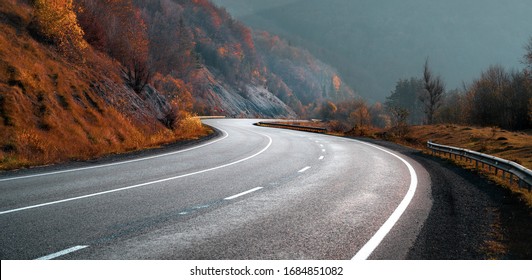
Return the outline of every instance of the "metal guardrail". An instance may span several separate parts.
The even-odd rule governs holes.
[[[527,187],[530,192],[532,188],[532,171],[514,162],[493,156],[469,150],[450,146],[441,145],[427,141],[427,147],[434,153],[440,153],[449,154],[449,158],[453,156],[456,160],[459,156],[462,161],[463,157],[467,161],[471,162],[475,161],[475,165],[478,170],[480,164],[482,169],[487,164],[490,172],[494,168],[496,176],[501,169],[503,180],[506,180],[506,176],[509,175],[510,184],[514,182],[514,178],[516,176],[519,186],[523,188]]]
[[[318,133],[326,133],[328,129],[323,128],[319,128],[313,127],[294,125],[284,124],[265,122],[258,122],[257,125],[260,126],[270,127],[281,128],[297,130],[302,131]]]

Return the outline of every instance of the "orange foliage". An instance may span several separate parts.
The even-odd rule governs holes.
[[[152,109],[143,106],[144,101],[130,90],[125,88],[119,63],[100,52],[95,52],[90,47],[81,53],[84,63],[73,63],[55,50],[34,39],[25,28],[19,28],[18,24],[27,26],[35,14],[35,9],[18,1],[4,1],[0,6],[0,18],[8,14],[21,19],[23,23],[14,23],[0,20],[0,169],[9,169],[42,164],[48,164],[75,159],[83,160],[114,153],[118,153],[160,145],[188,137],[195,138],[207,132],[196,120],[189,120],[190,116],[185,113],[177,126],[183,128],[172,130],[164,127]],[[179,104],[182,110],[191,109],[193,101],[190,92],[182,80],[162,76],[163,86],[168,94],[166,99]],[[47,5],[62,3],[63,0],[46,1]],[[170,98],[173,93],[177,95],[174,99]]]
[[[39,0],[34,0],[35,10],[35,23],[40,32],[46,37],[56,43],[63,52],[71,55],[86,48],[88,46],[83,38],[84,32],[78,24],[76,15],[73,10],[73,4],[72,0],[57,0],[53,1]]]
[[[209,1],[203,0],[194,0],[191,2],[195,4],[194,9],[196,9],[200,7],[205,11],[208,13],[209,19],[210,19],[214,27],[217,31],[221,26],[223,22],[223,21],[218,12],[213,5]]]
[[[336,92],[339,92],[340,91],[341,83],[342,83],[340,78],[336,75],[333,75],[332,79],[332,83],[334,88]]]
[[[228,52],[226,48],[222,46],[218,48],[218,55],[223,58],[224,56],[225,58]]]
[[[174,105],[178,106],[181,110],[186,111],[191,111],[193,106],[193,98],[191,92],[183,81],[174,77],[170,75],[163,76],[157,72],[153,79],[153,83],[156,89],[166,96],[169,101]]]
[[[245,28],[243,32],[243,41],[249,49],[255,49],[254,42],[252,37],[251,30],[247,28]]]
[[[238,43],[233,45],[233,55],[237,58],[241,60],[244,56],[244,52],[240,43]]]

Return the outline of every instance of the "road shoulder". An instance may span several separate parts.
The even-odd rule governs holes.
[[[419,151],[388,142],[371,140],[372,143],[378,144],[395,150],[415,161],[427,171],[430,177],[430,194],[432,201],[432,205],[417,237],[403,259],[462,260],[507,259],[532,259],[532,211],[510,191],[468,170],[463,169],[445,160],[424,154]],[[409,213],[417,212],[416,204],[414,200],[413,207],[405,212],[405,220],[408,219],[409,223],[402,223],[403,219],[392,233],[386,238],[391,239],[401,238],[401,231],[409,230],[407,225],[417,228],[419,220],[408,218]],[[384,250],[380,248],[372,258],[395,259],[401,257],[397,250],[385,250],[392,255],[378,254]]]

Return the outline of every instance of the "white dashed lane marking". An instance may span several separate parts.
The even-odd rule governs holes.
[[[263,188],[261,187],[257,187],[252,189],[238,194],[225,198],[225,200],[231,200],[247,194],[257,191]]]
[[[303,173],[312,167],[308,166],[298,171],[299,173]]]
[[[89,246],[82,245],[78,245],[80,246],[75,246],[58,252],[41,257],[36,259],[37,260],[51,260],[64,255],[80,250],[87,248]]]

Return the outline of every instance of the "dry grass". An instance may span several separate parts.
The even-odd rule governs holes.
[[[436,125],[432,126],[415,126],[410,128],[410,132],[402,139],[397,142],[417,148],[429,153],[428,149],[425,146],[428,140],[436,143],[458,147],[476,151],[513,161],[529,169],[532,169],[532,136],[529,132],[513,132],[495,128],[483,128],[454,125]],[[494,182],[513,191],[532,208],[532,192],[518,186],[517,182],[510,183],[508,179],[503,180],[500,171],[497,176],[493,170],[488,167],[476,169],[473,163],[466,162],[458,159],[450,159],[456,164],[479,173]]]
[[[491,155],[516,162],[531,170],[532,168],[532,136],[530,131],[518,132],[507,131],[498,128],[488,127],[483,128],[457,125],[433,125],[431,126],[413,126],[409,128],[409,132],[403,138],[391,139],[395,142],[421,150],[427,153],[432,153],[426,147],[426,142],[430,140],[435,143],[463,148]],[[509,189],[513,192],[530,207],[532,207],[532,193],[525,188],[520,188],[517,182],[510,183],[508,177],[503,181],[500,171],[497,176],[494,171],[487,166],[478,170],[472,162],[451,158],[452,162],[466,169],[476,172],[501,186]]]
[[[106,155],[153,147],[179,140],[195,138],[208,134],[208,130],[190,116],[183,118],[178,128],[171,130],[162,125],[154,116],[144,116],[140,118],[126,109],[135,106],[130,106],[131,99],[125,98],[126,94],[118,95],[112,90],[124,88],[117,63],[100,54],[88,49],[83,61],[72,61],[61,56],[53,46],[39,43],[28,34],[26,28],[31,18],[31,9],[18,0],[6,0],[0,7],[0,52],[0,170],[6,170],[37,165],[43,165],[72,160],[86,160]],[[93,87],[96,82],[105,87],[104,96]]]
[[[502,158],[516,162],[532,170],[532,135],[530,131],[526,132],[516,132],[508,131],[497,128],[483,128],[454,125],[435,125],[433,126],[414,126],[410,128],[410,132],[405,136],[404,141],[408,142],[412,145],[420,147],[425,145],[427,140],[440,144],[453,146],[472,150]]]

